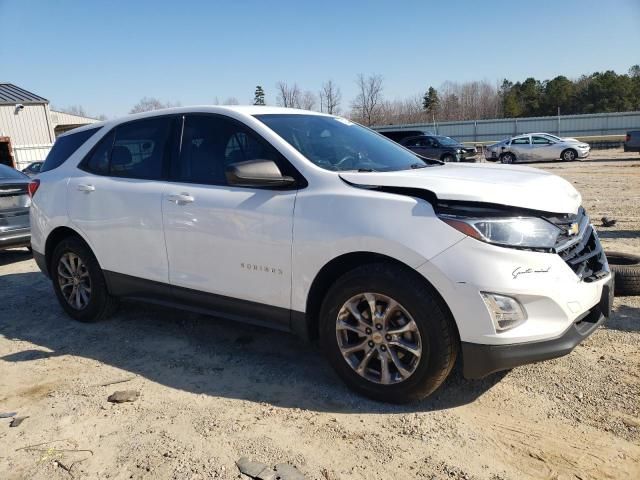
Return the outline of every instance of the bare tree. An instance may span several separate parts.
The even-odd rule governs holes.
[[[239,105],[239,102],[237,98],[235,97],[228,97],[223,103],[223,105]]]
[[[301,104],[301,92],[296,82],[291,87],[285,82],[281,81],[276,84],[277,93],[277,97],[276,101],[279,106],[293,108],[300,108]]]
[[[299,108],[307,110],[313,110],[316,104],[317,100],[315,95],[310,91],[306,91],[301,95],[298,107]]]
[[[60,108],[59,111],[70,114],[80,116],[86,117],[88,116],[84,108],[80,105],[71,105],[71,106]]]
[[[155,110],[172,107],[181,105],[178,103],[170,103],[172,102],[163,103],[156,98],[152,97],[144,97],[128,112],[131,114],[138,113]]]
[[[339,87],[336,86],[332,80],[329,80],[323,84],[319,93],[320,101],[320,111],[330,114],[338,114],[339,112],[342,95]]]
[[[382,92],[383,88],[382,83],[382,76],[375,74],[365,78],[364,74],[359,74],[356,79],[356,83],[358,88],[358,95],[352,104],[353,114],[354,117],[368,126],[373,125],[381,120],[382,100]]]

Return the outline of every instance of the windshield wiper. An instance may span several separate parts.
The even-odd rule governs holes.
[[[410,167],[411,169],[415,169],[426,168],[427,166],[426,164],[422,163],[413,163],[415,164],[411,164]]]
[[[362,173],[367,173],[376,172],[376,170],[369,168],[359,168],[358,167],[357,172]]]

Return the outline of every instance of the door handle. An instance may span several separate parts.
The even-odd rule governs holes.
[[[194,197],[187,193],[181,193],[179,194],[171,194],[167,196],[168,201],[173,202],[177,204],[184,204],[191,203],[194,201]]]
[[[77,190],[83,192],[91,192],[95,191],[95,186],[90,184],[78,184],[77,186]]]

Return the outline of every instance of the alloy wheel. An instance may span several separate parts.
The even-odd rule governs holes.
[[[336,323],[336,335],[339,348],[344,358],[354,371],[364,378],[372,382],[386,385],[395,384],[405,381],[416,371],[423,352],[421,336],[416,323],[406,309],[395,300],[385,295],[367,292],[355,296],[346,301],[338,312]]]
[[[87,267],[81,258],[76,254],[72,252],[66,252],[61,256],[57,266],[58,282],[62,295],[70,306],[76,310],[81,310],[87,307],[91,298],[91,280]]]
[[[572,150],[569,150],[565,151],[563,156],[565,161],[573,161],[575,158],[575,154]]]

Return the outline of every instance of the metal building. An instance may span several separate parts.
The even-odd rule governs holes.
[[[10,83],[0,83],[0,163],[19,169],[26,167],[31,162],[44,160],[55,140],[56,136],[70,129],[99,121],[95,119],[50,110],[49,101],[42,97]]]

